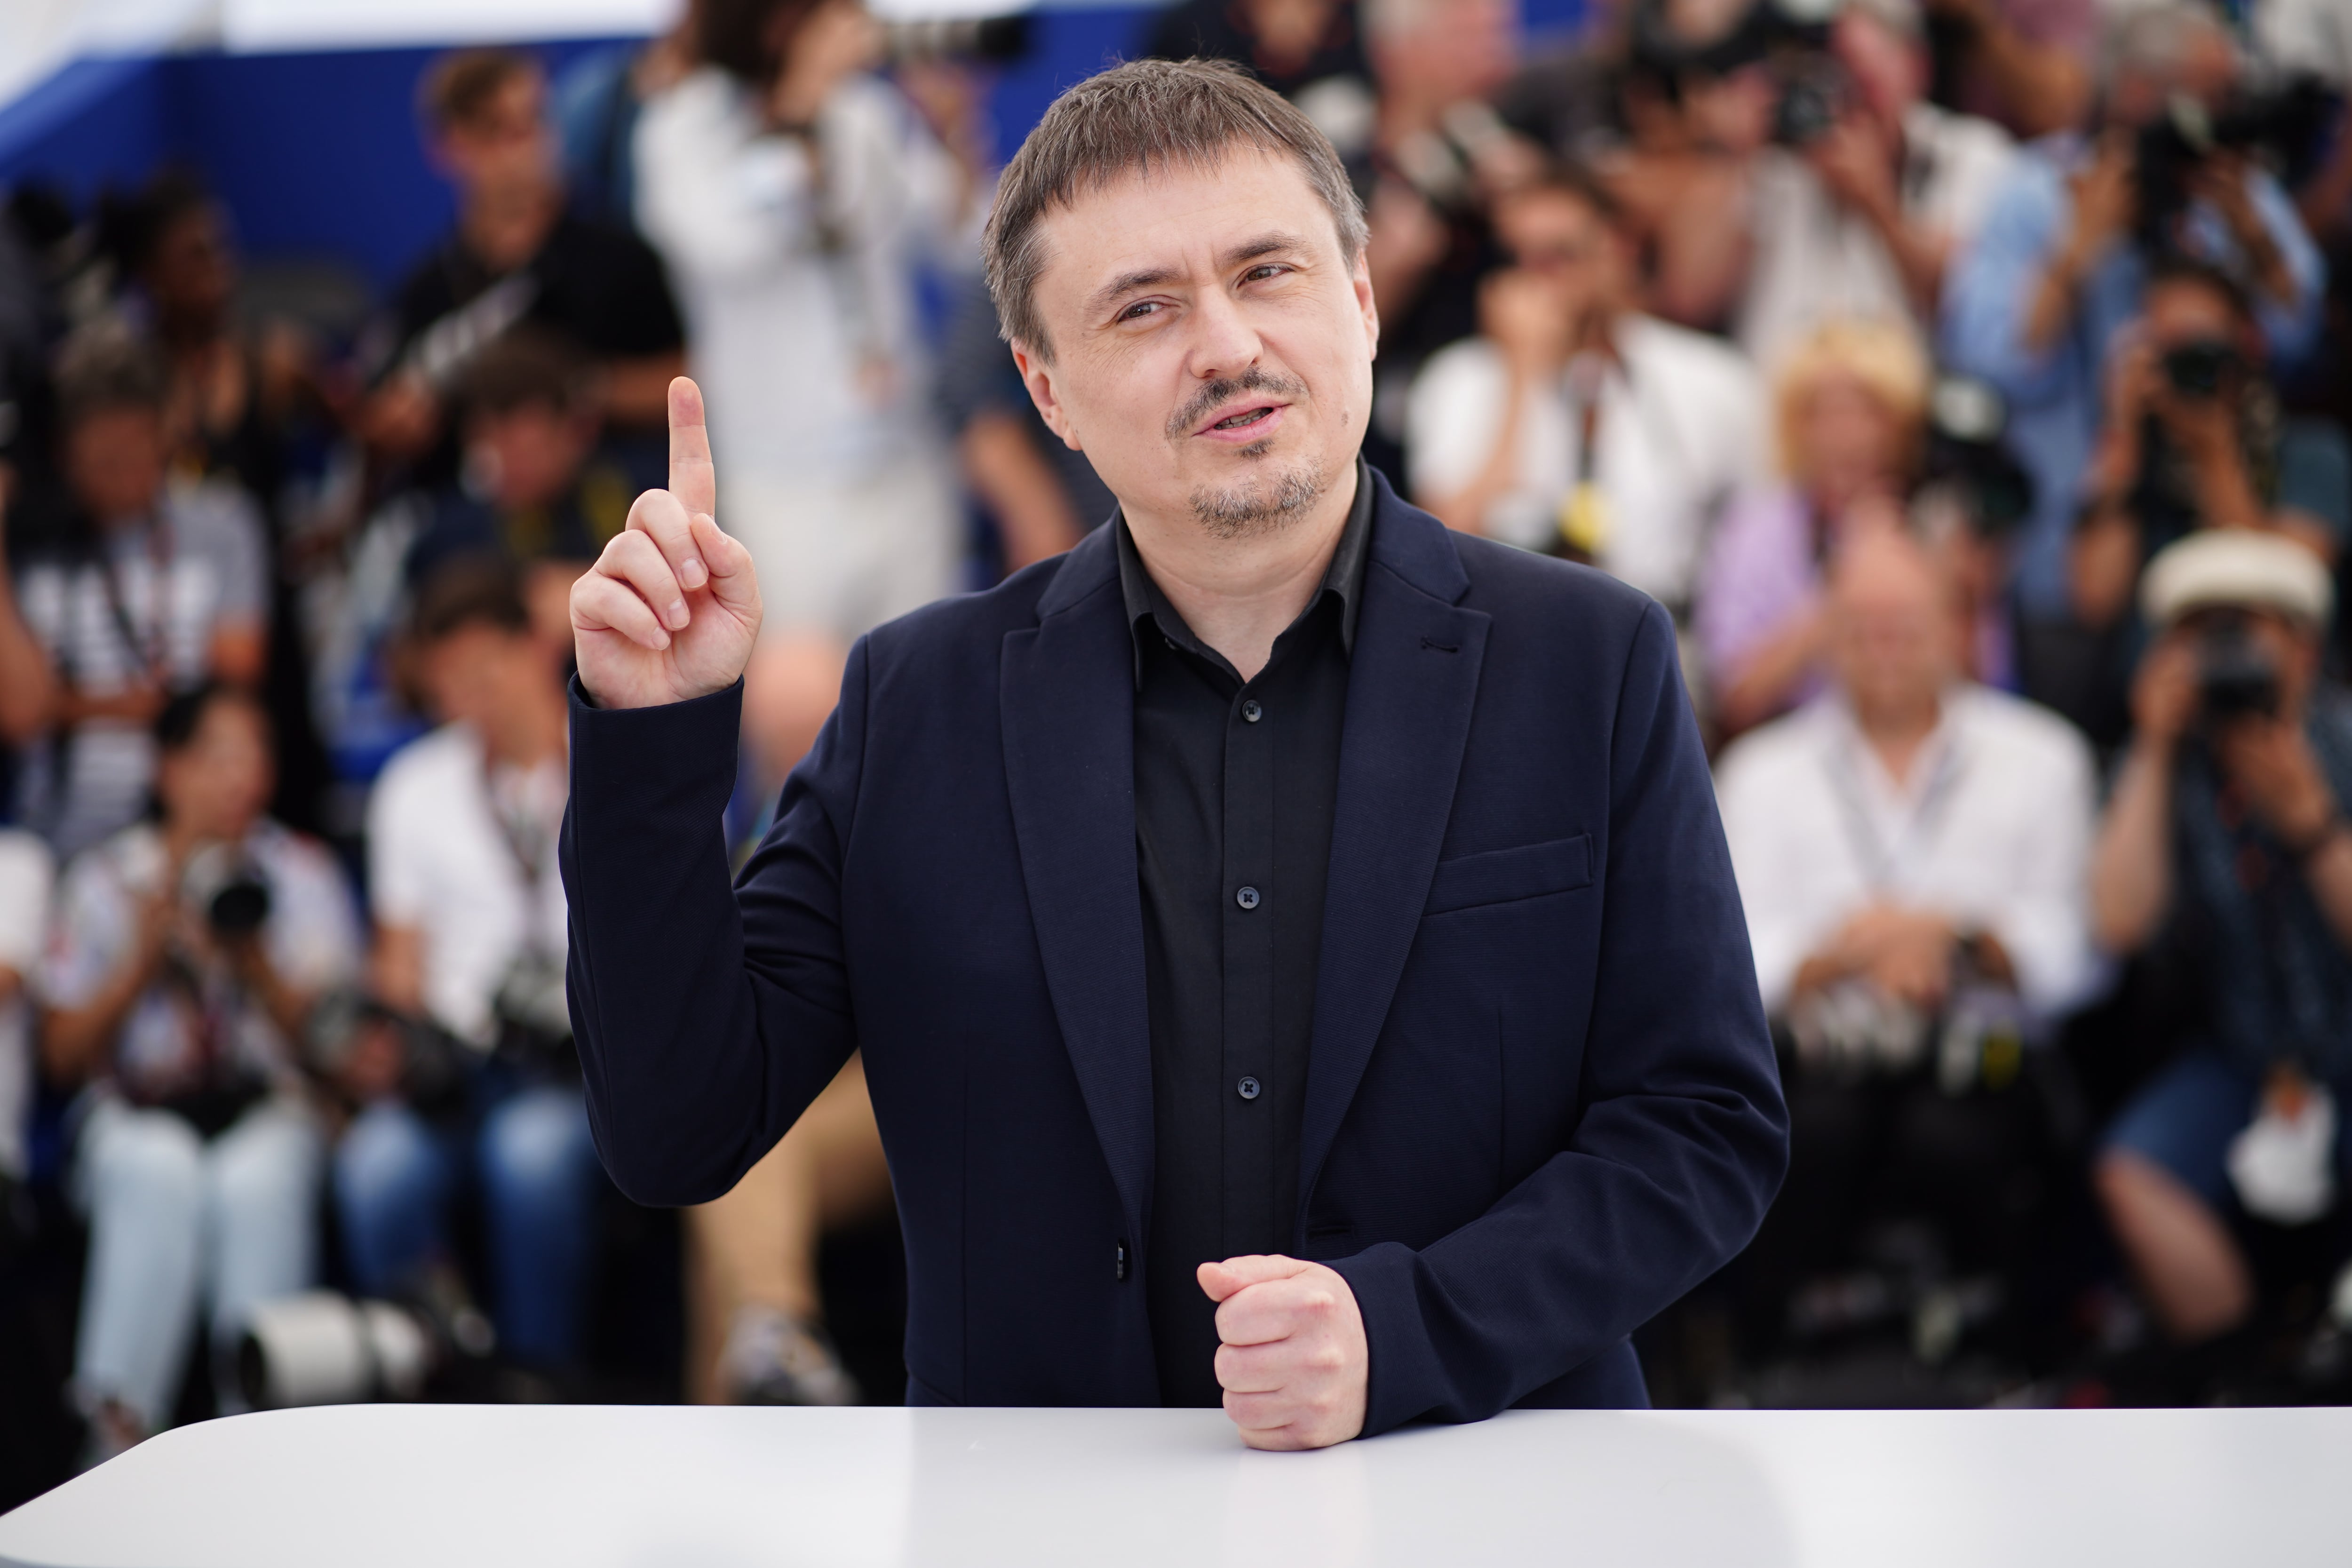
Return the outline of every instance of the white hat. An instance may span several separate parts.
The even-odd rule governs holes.
[[[2317,628],[2326,626],[2333,608],[2334,589],[2327,568],[2309,548],[2280,534],[2238,529],[2197,531],[2160,551],[2147,565],[2140,586],[2143,615],[2153,626],[2166,626],[2198,609],[2224,606],[2271,609]]]

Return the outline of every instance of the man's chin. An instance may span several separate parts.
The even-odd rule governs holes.
[[[1326,466],[1316,458],[1274,458],[1267,450],[1272,441],[1235,449],[1234,457],[1252,460],[1249,471],[1207,479],[1192,488],[1189,500],[1195,521],[1218,537],[1239,539],[1277,531],[1310,510],[1329,488]]]

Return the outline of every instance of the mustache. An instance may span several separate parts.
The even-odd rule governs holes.
[[[1225,402],[1244,392],[1263,392],[1286,397],[1299,397],[1307,392],[1304,383],[1293,377],[1276,374],[1254,366],[1237,377],[1222,377],[1202,384],[1170,419],[1166,430],[1171,438],[1189,435],[1201,420]]]

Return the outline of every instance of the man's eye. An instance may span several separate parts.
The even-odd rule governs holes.
[[[1286,273],[1291,269],[1286,264],[1268,263],[1251,268],[1244,275],[1244,281],[1255,281]]]
[[[1135,302],[1123,309],[1115,319],[1118,321],[1139,320],[1145,312],[1158,310],[1160,301],[1143,300]]]

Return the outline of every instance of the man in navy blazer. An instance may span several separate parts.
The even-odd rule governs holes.
[[[1065,94],[1006,171],[987,238],[992,288],[1039,411],[1120,498],[1120,515],[1066,555],[877,629],[852,652],[837,710],[785,790],[774,829],[730,889],[719,819],[734,780],[740,683],[761,619],[748,554],[720,531],[698,392],[674,385],[671,487],[647,494],[572,599],[580,658],[562,864],[570,898],[572,1001],[598,1147],[622,1189],[643,1203],[695,1204],[725,1193],[860,1049],[895,1184],[908,1253],[910,1403],[1135,1405],[1218,1397],[1254,1447],[1313,1447],[1421,1418],[1476,1420],[1507,1407],[1644,1404],[1629,1333],[1741,1249],[1783,1173],[1786,1118],[1712,787],[1663,611],[1602,574],[1449,532],[1358,462],[1378,332],[1359,208],[1328,142],[1276,95],[1216,66],[1139,61]]]

